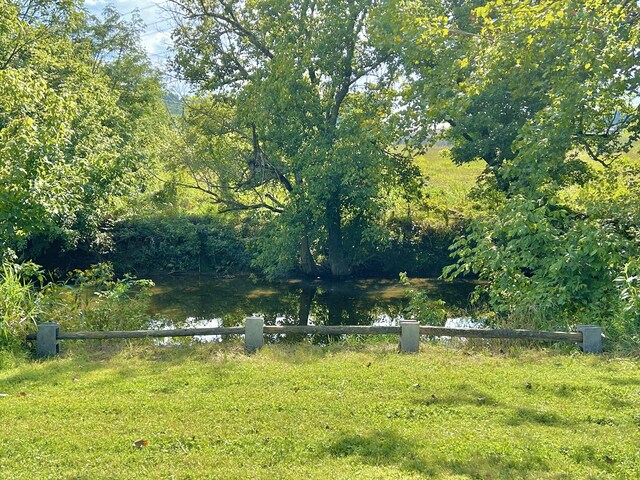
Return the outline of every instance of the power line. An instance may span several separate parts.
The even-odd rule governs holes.
[[[142,37],[153,35],[160,33],[166,33],[171,31],[174,29],[171,27],[169,28],[159,30],[149,31],[148,31],[140,35]],[[153,24],[151,24],[146,27],[149,28],[154,25],[158,25],[163,22],[156,22]]]
[[[120,13],[121,16],[124,16],[132,14],[136,12],[140,12],[148,10],[154,8],[161,8],[161,5],[165,4],[165,6],[168,2],[164,1],[166,2],[158,3],[153,3],[145,7],[141,8],[137,7],[129,11],[124,13]]]

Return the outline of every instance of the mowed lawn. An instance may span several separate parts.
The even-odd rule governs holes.
[[[244,355],[239,344],[189,347],[128,346],[87,352],[80,347],[60,359],[24,363],[0,372],[0,426],[0,479],[141,479],[328,478],[565,479],[640,478],[640,370],[637,360],[530,350],[504,355],[426,344],[419,355],[398,354],[391,344],[331,347],[272,345],[254,355]]]

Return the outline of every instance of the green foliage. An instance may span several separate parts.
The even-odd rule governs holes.
[[[102,263],[84,271],[74,271],[65,284],[51,284],[46,287],[43,309],[43,315],[47,320],[59,323],[64,329],[73,330],[125,330],[140,329],[148,323],[149,317],[147,313],[149,290],[154,284],[149,280],[139,280],[127,275],[121,278],[116,278],[111,265]]]
[[[244,272],[248,267],[248,258],[242,236],[233,225],[215,216],[192,217],[176,216],[136,217],[120,222],[114,226],[110,233],[114,242],[114,250],[109,256],[118,272],[134,272],[141,274],[168,272],[196,272],[226,274]]]
[[[394,217],[384,222],[385,236],[384,241],[378,241],[375,251],[371,252],[369,259],[356,271],[360,274],[375,276],[380,275],[396,275],[403,270],[412,276],[419,276],[438,277],[444,267],[451,263],[450,254],[450,247],[465,230],[466,223],[456,221],[446,225],[432,225],[436,222],[413,219],[405,217]]]
[[[625,264],[620,275],[614,280],[619,291],[620,298],[621,310],[615,318],[613,322],[619,334],[617,340],[623,347],[637,348],[640,343],[640,258],[636,257]]]
[[[448,277],[472,273],[489,282],[486,287],[491,305],[500,313],[518,319],[527,319],[531,327],[539,328],[565,328],[588,320],[603,324],[615,311],[616,290],[613,283],[616,272],[615,268],[622,259],[620,253],[632,247],[630,242],[609,226],[593,219],[580,219],[564,208],[551,206],[519,197],[514,197],[495,213],[474,221],[468,234],[458,240],[454,247],[459,259],[458,264],[444,270]]]
[[[144,129],[152,122],[146,121],[162,103],[158,77],[137,51],[131,54],[133,32],[125,43],[118,39],[133,27],[121,21],[112,10],[104,24],[87,19],[75,2],[59,2],[47,6],[45,2],[15,2],[0,0],[0,201],[0,246],[22,252],[29,246],[31,254],[37,254],[40,247],[29,243],[36,237],[44,241],[62,238],[69,246],[94,236],[100,223],[113,210],[116,199],[129,191],[130,176],[147,154],[150,137]]]
[[[20,264],[5,260],[2,264],[0,272],[0,351],[4,349],[13,349],[24,344],[26,334],[35,330],[36,322],[41,312],[42,296],[38,289],[38,283],[41,284],[43,280],[43,273],[38,266],[30,262],[20,263]]]
[[[290,272],[295,272],[298,268],[300,260],[300,240],[304,235],[304,231],[298,222],[288,221],[289,212],[284,212],[277,217],[272,219],[264,226],[252,248],[256,253],[252,260],[252,265],[271,279],[282,277]]]
[[[449,277],[472,273],[487,281],[486,289],[492,306],[500,313],[518,322],[544,328],[565,327],[582,323],[596,323],[605,326],[608,334],[620,338],[637,331],[637,319],[633,317],[635,310],[633,270],[639,252],[638,231],[640,216],[637,200],[639,194],[637,166],[622,163],[615,167],[595,173],[592,180],[579,187],[563,191],[554,202],[543,198],[536,200],[517,195],[506,200],[492,213],[474,220],[467,236],[460,238],[454,246],[459,262],[445,271]]]
[[[399,277],[401,284],[405,286],[405,295],[409,301],[405,311],[407,317],[418,321],[424,325],[444,325],[447,318],[448,312],[445,308],[445,302],[442,300],[435,300],[430,297],[428,293],[423,290],[419,290],[412,288],[411,283],[406,273],[402,272]]]
[[[623,336],[623,332],[633,330],[632,322],[619,320],[623,304],[615,280],[638,253],[638,238],[637,171],[620,160],[637,139],[640,116],[634,100],[639,89],[634,56],[639,43],[638,4],[624,1],[540,1],[506,2],[498,0],[485,2],[410,2],[398,10],[397,21],[405,34],[388,40],[399,52],[412,83],[407,85],[408,121],[424,129],[447,122],[451,127],[439,131],[452,142],[452,157],[462,163],[479,157],[489,166],[475,197],[488,207],[486,213],[475,218],[468,233],[453,245],[459,262],[444,272],[449,278],[472,273],[487,281],[484,289],[493,308],[511,324],[544,328],[562,328],[579,323],[602,323],[610,335]]]
[[[478,158],[484,159],[497,176],[501,189],[557,188],[569,182],[580,181],[575,177],[582,167],[569,153],[575,148],[584,150],[594,160],[607,164],[620,152],[629,150],[637,136],[639,116],[632,100],[637,93],[638,81],[635,71],[634,51],[638,43],[638,6],[632,2],[572,1],[561,2],[549,1],[500,2],[454,2],[477,8],[460,16],[448,1],[440,7],[444,12],[438,15],[436,7],[424,7],[400,12],[398,17],[407,34],[397,42],[405,41],[420,48],[404,50],[405,68],[418,77],[418,81],[409,86],[411,100],[422,113],[423,127],[437,122],[448,122],[451,127],[443,132],[453,143],[452,153],[458,162]]]
[[[393,153],[391,148],[403,134],[398,129],[394,111],[396,70],[393,56],[375,45],[369,33],[383,7],[377,1],[345,2],[331,0],[302,4],[290,0],[217,3],[185,0],[175,2],[183,16],[175,16],[181,23],[175,34],[178,71],[202,87],[210,96],[203,95],[186,114],[190,132],[199,137],[181,160],[192,177],[189,186],[207,193],[222,210],[261,210],[283,215],[272,229],[294,234],[298,238],[269,244],[259,257],[275,256],[272,266],[260,261],[271,274],[286,274],[294,264],[289,260],[296,255],[303,273],[317,274],[317,263],[324,263],[334,276],[346,276],[367,259],[369,247],[384,235],[379,225],[391,190],[399,189],[416,196],[420,183],[419,174],[409,156]],[[288,251],[275,252],[276,244]]]

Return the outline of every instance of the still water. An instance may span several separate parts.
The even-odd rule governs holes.
[[[168,276],[154,278],[155,286],[152,290],[151,313],[166,327],[200,327],[241,325],[244,318],[254,314],[263,315],[267,324],[292,325],[320,324],[329,325],[356,325],[391,324],[404,316],[407,303],[404,286],[397,280],[380,279],[350,280],[336,282],[295,280],[276,282],[255,281],[248,277],[220,278],[201,276]],[[425,290],[432,299],[443,299],[452,313],[468,307],[470,294],[475,286],[473,282],[463,282],[446,283],[431,279],[411,279],[412,288]]]

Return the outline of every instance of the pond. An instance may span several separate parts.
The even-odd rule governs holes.
[[[165,276],[153,278],[155,283],[150,304],[151,313],[167,326],[176,327],[227,326],[241,325],[246,317],[255,314],[264,316],[266,324],[291,325],[321,324],[328,325],[358,325],[391,324],[403,317],[407,303],[404,286],[397,280],[381,279],[349,280],[335,282],[299,280],[268,282],[247,277],[219,278],[203,276]],[[450,311],[455,312],[468,307],[470,295],[476,284],[468,281],[447,283],[432,279],[411,279],[412,287],[426,290],[432,299],[443,299]]]

